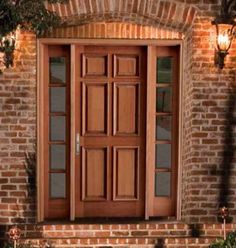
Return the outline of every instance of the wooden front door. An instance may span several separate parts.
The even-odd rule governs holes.
[[[146,90],[146,48],[142,47],[122,47],[76,46],[75,71],[76,75],[75,110],[76,155],[75,164],[76,197],[75,204],[76,217],[133,217],[144,216],[145,194],[145,150]]]
[[[38,110],[38,178],[40,183],[38,191],[38,207],[40,211],[39,220],[61,218],[69,218],[73,220],[77,217],[137,217],[176,216],[177,196],[178,144],[178,109],[179,101],[178,97],[179,79],[179,46],[134,45],[120,46],[114,46],[111,40],[106,46],[92,45],[83,45],[82,40],[69,45],[46,45],[41,47],[42,59],[40,63]]]

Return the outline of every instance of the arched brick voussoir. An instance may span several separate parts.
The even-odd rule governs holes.
[[[48,4],[47,8],[58,13],[62,18],[64,23],[63,26],[75,26],[95,22],[99,22],[103,21],[110,22],[123,22],[144,25],[150,25],[158,27],[164,27],[177,29],[180,32],[184,32],[191,27],[197,12],[197,8],[193,5],[173,0],[102,0],[69,0],[68,4]]]
[[[183,39],[184,34],[173,29],[161,28],[154,27],[149,25],[142,25],[129,23],[119,22],[97,22],[95,23],[90,23],[82,25],[63,27],[65,28],[57,28],[52,31],[48,33],[43,37],[52,38],[103,38],[108,39],[113,38],[118,39],[116,38],[125,39]]]

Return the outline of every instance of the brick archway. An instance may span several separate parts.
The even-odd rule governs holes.
[[[64,5],[60,4],[48,4],[47,9],[55,11],[62,17],[64,23],[60,28],[56,28],[52,32],[45,34],[45,37],[52,38],[94,38],[139,39],[184,39],[184,45],[189,48],[185,50],[183,62],[187,69],[184,73],[184,80],[191,81],[191,70],[192,48],[191,39],[187,39],[192,36],[191,29],[199,10],[194,6],[183,2],[185,0],[96,0],[69,0],[69,3]],[[183,99],[185,105],[191,98],[191,94],[187,94],[187,86],[183,90]],[[183,188],[183,195],[189,195]],[[185,167],[185,160],[182,166]],[[188,208],[183,205],[183,209]],[[183,85],[187,85],[183,82]],[[183,210],[183,216],[185,215]]]
[[[68,4],[47,4],[47,8],[56,12],[64,19],[64,26],[68,27],[97,22],[114,22],[131,23],[135,24],[153,26],[157,28],[161,27],[162,28],[173,29],[183,33],[191,27],[197,12],[197,10],[194,5],[187,4],[182,1],[166,0],[168,1],[158,0],[155,1],[151,0],[69,0]]]
[[[103,22],[97,22],[95,23],[91,23],[82,25],[59,28],[54,29],[52,32],[45,34],[45,37],[50,38],[94,38],[113,39],[111,38],[118,39],[177,39],[183,39],[184,35],[183,32],[178,32],[173,29],[159,28],[151,26],[128,23],[112,22],[107,23]]]

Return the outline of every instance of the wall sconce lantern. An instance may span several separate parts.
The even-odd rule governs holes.
[[[212,25],[215,25],[216,29],[216,42],[215,61],[215,65],[216,65],[221,69],[223,69],[225,64],[224,63],[225,57],[229,54],[229,50],[231,46],[232,42],[233,39],[236,33],[234,31],[235,25],[236,27],[235,17],[230,11],[230,9],[233,3],[233,1],[222,0],[221,9],[220,15],[215,18],[216,19],[212,21]]]
[[[6,68],[10,68],[8,67],[13,66],[14,58],[15,45],[16,41],[15,33],[12,33],[12,34],[5,37],[0,37],[0,53],[3,53],[3,63]]]

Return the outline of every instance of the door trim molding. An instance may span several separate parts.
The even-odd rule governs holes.
[[[151,46],[180,46],[179,85],[179,110],[178,115],[179,119],[178,160],[177,202],[176,220],[181,220],[181,192],[182,187],[181,183],[182,175],[182,155],[183,119],[182,107],[183,83],[183,45],[184,41],[181,39],[166,40],[166,39],[161,40],[149,39],[138,40],[132,39],[80,39],[46,38],[39,38],[37,41],[37,112],[37,221],[40,222],[44,221],[44,184],[40,183],[44,178],[44,151],[44,143],[41,137],[44,132],[43,128],[44,124],[44,116],[43,112],[44,106],[43,96],[44,88],[43,83],[44,75],[45,49],[47,45],[70,45],[71,49],[71,93],[70,91],[71,99],[71,114],[75,107],[75,103],[74,94],[76,78],[75,77],[75,62],[73,58],[76,53],[76,45],[105,45],[146,46],[150,54],[151,50]],[[75,130],[75,121],[73,115],[71,115],[71,123],[72,127],[71,132],[71,149],[70,153],[71,161],[71,169],[70,173],[71,177],[70,194],[70,219],[72,222],[75,218],[75,162]],[[148,187],[148,178],[151,173],[146,170],[146,184],[145,195],[146,199],[145,204],[145,219],[148,219],[152,211],[150,207],[148,207],[150,198]],[[146,152],[148,147],[150,148],[150,141],[146,148]],[[151,93],[147,90],[147,96]],[[146,119],[148,121],[148,111]],[[146,138],[148,135],[146,131]]]
[[[44,143],[40,137],[44,134],[44,128],[43,130],[44,120],[44,110],[43,112],[44,107],[43,94],[44,90],[44,86],[42,82],[43,81],[44,69],[44,57],[45,59],[44,53],[45,53],[43,44],[41,44],[38,39],[37,44],[37,54],[40,56],[37,56],[37,107],[37,147],[37,176],[36,174],[37,180],[37,221],[41,223],[44,219],[44,184],[40,183],[40,182],[44,181],[44,168],[43,164],[44,158]]]
[[[153,90],[155,87],[155,80],[153,71],[154,69],[153,63],[155,52],[156,46],[150,46],[149,44],[147,51],[147,82],[149,82],[147,85],[147,91],[146,98],[147,96],[146,105],[146,160],[146,165],[150,167],[146,169],[146,178],[145,199],[146,197],[145,206],[145,220],[149,219],[150,218],[148,217],[153,215],[153,202],[154,198],[150,195],[154,193],[153,192],[151,180],[149,180],[153,175],[153,168],[149,165],[154,165],[155,161],[155,148],[153,144],[155,143],[155,137],[153,132],[155,132],[155,121],[150,121],[156,119],[152,117],[155,116],[155,108],[152,108],[152,102],[155,102],[155,90]]]
[[[74,44],[74,45],[78,44],[83,45],[116,45],[123,46],[121,45],[130,46],[147,46],[151,45],[160,46],[170,46],[183,45],[183,40],[181,39],[175,39],[171,40],[167,39],[158,40],[152,39],[144,39],[140,40],[134,39],[73,39],[65,38],[67,39],[59,38],[39,38],[38,40],[38,44],[43,45],[70,45]]]
[[[183,71],[184,71],[184,54],[183,43],[180,44],[179,59],[179,79],[178,97],[179,101],[178,112],[178,162],[177,183],[177,201],[176,218],[178,221],[181,220],[182,196],[182,172],[183,162],[182,158],[183,132],[183,105],[184,99],[183,101],[184,91],[184,81],[185,83]]]
[[[75,121],[75,107],[76,109],[75,102],[75,93],[74,95],[75,90],[76,78],[75,74],[76,68],[75,70],[76,65],[75,61],[76,47],[73,43],[71,46],[71,54],[70,59],[71,61],[70,65],[71,71],[70,79],[71,77],[70,97],[71,115],[71,133],[70,140],[71,138],[70,151],[70,220],[73,221],[75,220],[75,173],[75,160],[76,154],[75,152],[76,148],[76,144]]]

